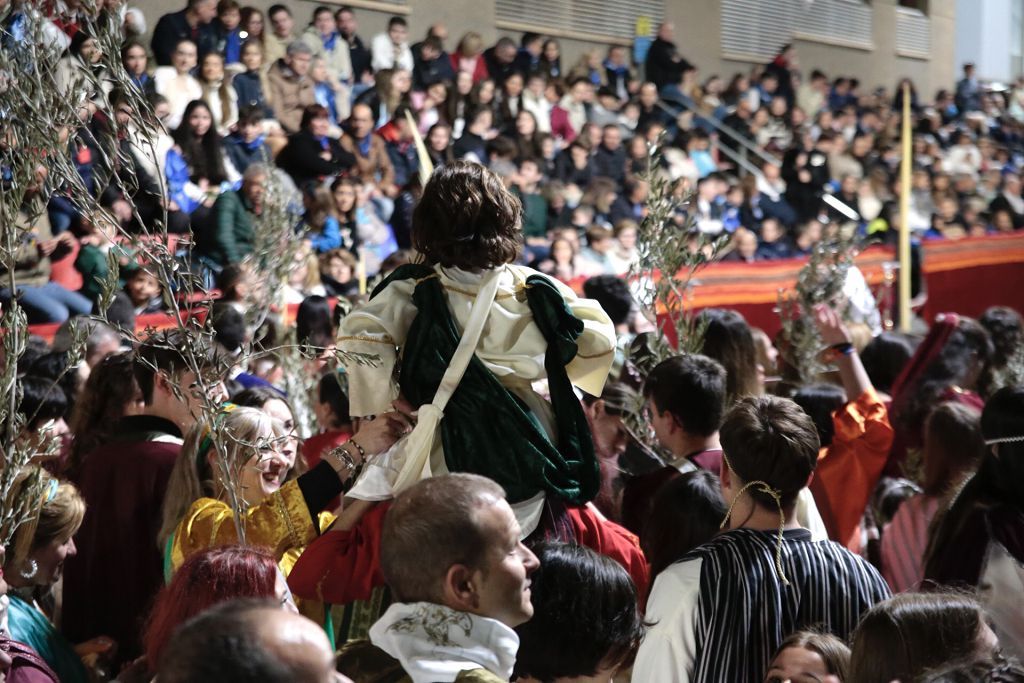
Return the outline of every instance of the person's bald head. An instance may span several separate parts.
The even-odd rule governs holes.
[[[258,617],[256,637],[268,653],[295,673],[295,680],[322,681],[333,681],[334,656],[324,630],[310,619],[286,610],[268,608],[260,614],[253,614],[254,618]]]
[[[158,679],[161,683],[193,683],[197,681],[216,681],[220,683],[240,683],[254,681],[265,683],[330,683],[344,679],[334,672],[334,656],[324,631],[313,622],[297,614],[283,610],[276,602],[256,599],[231,601],[219,604],[188,621],[178,629],[164,650],[159,662]]]
[[[355,137],[360,139],[364,138],[371,133],[374,127],[374,118],[373,111],[367,104],[357,104],[352,107],[349,121],[351,132]]]
[[[448,30],[445,24],[441,22],[435,22],[430,27],[428,31],[428,37],[436,37],[443,43],[447,40],[449,35]]]

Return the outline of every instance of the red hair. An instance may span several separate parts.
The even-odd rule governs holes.
[[[236,598],[255,597],[272,598],[275,594],[277,565],[272,555],[261,549],[238,546],[223,546],[204,550],[189,557],[175,573],[170,583],[163,588],[157,598],[149,619],[144,637],[144,649],[150,669],[154,670],[165,646],[176,628],[185,621],[219,603]]]

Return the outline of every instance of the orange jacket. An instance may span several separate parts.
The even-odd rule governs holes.
[[[837,410],[833,417],[834,435],[831,445],[821,449],[815,474],[810,487],[831,539],[845,546],[853,552],[859,552],[861,545],[860,523],[867,505],[888,458],[893,436],[886,408],[872,389]]]

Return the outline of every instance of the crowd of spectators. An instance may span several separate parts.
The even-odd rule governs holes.
[[[532,33],[486,47],[472,31],[451,47],[443,24],[412,46],[403,18],[364,42],[352,8],[317,8],[301,31],[288,5],[261,11],[226,0],[191,0],[185,9],[159,18],[147,49],[143,16],[123,10],[125,69],[153,106],[152,121],[120,89],[91,93],[84,126],[69,137],[69,150],[84,181],[111,134],[139,182],[89,188],[108,211],[83,214],[65,187],[51,195],[18,262],[19,297],[32,322],[62,322],[51,343],[32,336],[17,360],[17,410],[27,418],[5,442],[48,454],[16,477],[3,506],[38,491],[38,511],[0,549],[0,674],[14,683],[248,680],[323,683],[334,680],[509,681],[639,681],[1024,681],[1021,605],[1024,558],[1024,324],[1018,311],[996,306],[977,319],[939,316],[922,337],[881,332],[823,305],[810,312],[832,372],[802,384],[774,341],[733,310],[708,309],[699,316],[700,349],[646,365],[651,325],[639,314],[626,281],[648,197],[649,144],[666,139],[659,162],[677,192],[695,192],[675,217],[682,231],[730,238],[729,259],[749,261],[800,256],[836,224],[887,239],[894,233],[899,90],[861,93],[855,80],[801,73],[793,48],[726,85],[680,56],[668,24],[661,26],[638,76],[624,47],[589,53],[566,69],[556,40]],[[968,69],[955,89],[916,111],[912,231],[923,240],[1016,230],[1024,216],[1020,175],[1024,89],[988,93]],[[272,352],[253,354],[243,309],[254,283],[246,267],[271,184],[282,177],[302,192],[301,243],[281,303],[297,304],[295,339],[313,353],[297,371]],[[349,495],[410,431],[418,416],[396,391],[434,382],[471,328],[487,326],[441,424],[445,472],[376,499]],[[134,316],[162,309],[166,283],[139,263],[119,234],[152,230],[164,212],[187,260],[221,290],[208,312],[212,339],[180,328],[135,337]],[[98,63],[96,39],[55,9],[53,39],[67,41],[66,73]],[[328,297],[359,297],[359,270],[395,275],[375,298],[347,316]],[[102,321],[90,317],[111,258],[121,261],[124,283]],[[50,260],[73,250],[85,285],[75,293],[49,280]],[[344,354],[372,344],[387,367],[345,366]],[[494,466],[504,483],[471,473],[493,451],[510,457]],[[422,184],[414,130],[438,172]],[[17,49],[16,11],[0,36],[3,49]],[[756,174],[720,151],[747,147]],[[522,495],[527,479],[543,480],[540,499]],[[640,412],[652,433],[637,434],[628,416]],[[298,405],[310,407],[312,434],[303,433]],[[584,299],[557,281],[583,280]],[[42,187],[32,187],[25,203],[42,201]],[[469,294],[473,308],[449,304]]]
[[[860,234],[887,241],[898,229],[899,124],[904,82],[868,91],[855,79],[801,68],[795,48],[786,45],[772,62],[730,76],[704,73],[679,53],[670,23],[661,26],[641,66],[623,45],[586,51],[574,64],[563,64],[557,39],[530,32],[486,47],[477,32],[451,38],[443,24],[432,24],[423,40],[411,44],[405,19],[392,17],[385,32],[363,40],[354,9],[320,7],[300,18],[289,5],[274,5],[265,13],[230,1],[192,0],[185,9],[158,18],[149,48],[141,41],[138,12],[127,12],[121,60],[134,84],[147,94],[158,122],[132,110],[119,90],[92,94],[98,108],[68,147],[87,185],[129,232],[155,228],[166,208],[168,231],[193,234],[190,258],[211,284],[222,268],[245,260],[254,247],[253,220],[261,214],[268,177],[280,170],[303,193],[304,217],[296,227],[319,266],[295,286],[305,293],[346,293],[352,288],[328,274],[331,263],[363,261],[371,278],[389,255],[406,261],[412,208],[421,189],[420,160],[413,137],[418,129],[433,167],[458,159],[473,159],[498,173],[524,205],[522,261],[567,281],[600,274],[622,275],[636,259],[635,235],[647,211],[649,144],[663,139],[658,164],[680,197],[692,192],[692,201],[679,206],[674,221],[706,236],[731,235],[724,259],[747,262],[801,256],[838,225],[853,224]],[[1024,83],[999,92],[984,88],[967,64],[962,81],[926,100],[909,84],[915,130],[910,227],[916,239],[950,239],[1016,230],[1024,225],[1020,167],[1024,160]],[[87,310],[114,239],[58,191],[48,202],[49,226],[38,228],[40,249],[26,264],[25,302],[33,321],[56,321]],[[96,188],[92,178],[111,128],[107,111],[132,130],[118,142],[138,178],[130,198],[117,186]],[[45,281],[48,258],[65,253],[77,240],[83,248],[77,264],[85,284],[77,294]],[[73,15],[61,24],[68,32],[65,71],[96,67],[100,50],[84,31],[75,31]],[[133,301],[140,312],[148,306],[141,293]]]

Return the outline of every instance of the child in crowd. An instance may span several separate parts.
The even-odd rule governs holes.
[[[616,246],[615,240],[611,229],[598,225],[593,225],[586,231],[587,241],[587,247],[580,251],[580,258],[585,263],[592,274],[616,274],[612,253]]]
[[[109,258],[112,253],[117,260],[119,267],[127,269],[134,263],[130,251],[116,244],[115,240],[118,234],[118,228],[112,217],[104,213],[100,212],[90,216],[84,215],[81,222],[81,229],[84,234],[80,241],[81,247],[74,266],[82,275],[83,283],[80,293],[94,302],[100,297],[109,274]],[[125,284],[123,277],[119,277],[115,284],[117,288],[123,288]]]
[[[307,230],[307,237],[316,253],[324,253],[342,247],[342,239],[339,222],[334,210],[334,201],[330,189],[321,185],[306,191],[303,196],[306,211],[304,220]]]
[[[793,257],[793,251],[778,219],[771,217],[766,217],[761,224],[761,232],[756,254],[758,260],[772,260]]]
[[[523,231],[528,251],[535,255],[538,248],[543,251],[550,243],[547,237],[547,217],[548,207],[546,199],[540,191],[539,186],[543,176],[541,167],[537,160],[532,158],[520,160],[516,186],[516,193],[523,205]]]
[[[320,280],[319,265],[316,255],[310,247],[304,244],[295,253],[293,264],[288,276],[288,281],[282,289],[281,294],[285,304],[299,304],[309,295],[325,295],[326,292]]]
[[[343,249],[335,249],[319,255],[319,261],[321,281],[326,291],[328,296],[349,297],[358,294],[358,282],[356,278],[357,260],[350,251]]]
[[[129,272],[125,278],[124,290],[128,295],[135,310],[136,315],[159,312],[164,309],[163,295],[163,285],[152,270],[145,266],[141,266]]]
[[[241,49],[244,38],[241,24],[241,9],[239,3],[235,0],[220,0],[217,4],[217,17],[214,21],[218,39],[218,52],[223,54],[225,66],[230,68],[241,63]]]

